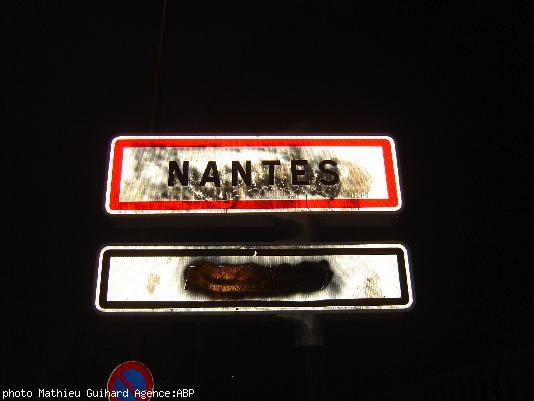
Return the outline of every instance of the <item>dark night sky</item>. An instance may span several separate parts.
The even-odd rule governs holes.
[[[529,102],[532,98],[532,42],[525,41],[533,15],[528,7],[481,4],[477,6],[427,3],[420,5],[337,2],[253,2],[245,7],[173,1],[167,5],[154,133],[336,132],[389,133],[397,139],[406,207],[393,225],[327,228],[313,225],[308,234],[315,242],[400,240],[411,248],[417,302],[414,310],[403,315],[333,317],[324,321],[325,345],[318,368],[324,399],[399,400],[443,400],[534,399],[532,321],[533,311],[532,195],[528,191],[532,166]],[[271,241],[289,233],[247,227],[124,227],[102,212],[108,140],[119,133],[151,133],[152,103],[161,17],[161,2],[20,2],[13,2],[3,16],[6,33],[3,104],[7,117],[2,149],[5,209],[5,255],[12,255],[2,265],[5,323],[2,336],[2,388],[103,387],[112,368],[126,359],[139,359],[150,367],[160,388],[194,386],[201,399],[296,399],[305,397],[304,353],[294,348],[294,328],[290,322],[269,318],[222,319],[136,316],[101,317],[91,309],[97,249],[104,243],[128,242]]]

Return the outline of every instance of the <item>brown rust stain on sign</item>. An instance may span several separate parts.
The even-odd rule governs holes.
[[[383,292],[379,286],[378,282],[379,278],[375,271],[373,272],[371,276],[366,279],[365,284],[365,292],[367,297],[372,298],[383,298],[384,296]]]
[[[160,282],[160,277],[158,274],[154,273],[150,273],[148,277],[147,284],[147,288],[148,292],[152,295],[154,292],[156,287]]]
[[[228,296],[237,297],[249,295],[262,296],[270,296],[279,294],[315,292],[324,288],[331,282],[333,274],[328,262],[324,260],[317,262],[304,262],[294,265],[287,263],[276,265],[262,265],[254,263],[234,264],[217,264],[202,260],[198,260],[187,266],[184,272],[185,284],[185,290],[201,292],[214,297]]]
[[[366,198],[371,188],[371,185],[373,180],[370,174],[366,170],[361,167],[357,165],[350,165],[347,167],[348,175],[347,173],[348,178],[342,182],[340,194],[340,197],[347,197],[354,196],[360,198]]]

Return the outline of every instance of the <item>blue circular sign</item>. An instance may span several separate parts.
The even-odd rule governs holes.
[[[136,401],[140,399],[147,400],[151,399],[151,393],[154,388],[154,383],[152,375],[146,366],[139,362],[135,361],[128,361],[121,364],[113,370],[108,380],[107,388],[109,393],[108,398],[111,401]]]

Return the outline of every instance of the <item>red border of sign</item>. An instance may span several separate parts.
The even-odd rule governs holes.
[[[129,369],[134,369],[138,371],[143,377],[145,381],[146,385],[145,390],[150,391],[154,391],[154,383],[152,375],[149,369],[145,365],[140,362],[136,361],[128,361],[121,364],[114,369],[110,375],[107,384],[107,388],[110,393],[114,390],[115,383],[119,376],[123,372]],[[107,398],[111,401],[120,401],[118,397],[112,396],[111,395]],[[151,397],[147,397],[143,400],[150,400]],[[130,393],[133,390],[129,389]]]
[[[242,138],[200,138],[167,138],[117,139],[114,143],[109,201],[109,208],[113,211],[129,210],[138,211],[173,211],[229,209],[256,209],[268,211],[272,209],[353,209],[376,208],[393,208],[399,206],[399,199],[392,155],[391,142],[384,138],[335,138],[330,139],[320,138]],[[123,148],[132,147],[204,147],[275,146],[379,146],[383,148],[384,163],[388,195],[388,199],[324,199],[302,200],[271,200],[207,201],[153,201],[119,202],[122,168]]]

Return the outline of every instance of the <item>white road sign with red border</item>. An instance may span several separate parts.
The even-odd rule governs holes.
[[[397,212],[402,206],[395,142],[388,136],[331,135],[327,136],[270,136],[191,135],[187,136],[117,136],[111,143],[105,210],[111,214],[225,213],[311,212]]]

